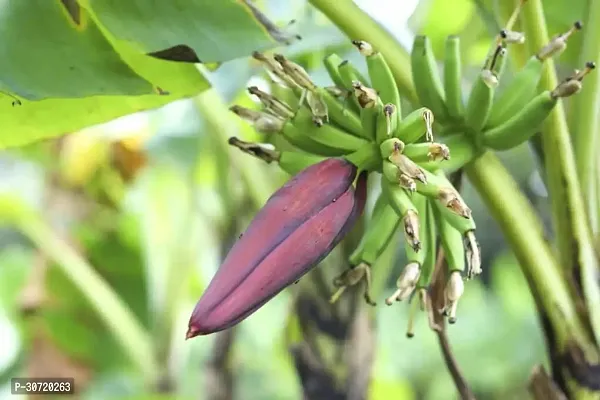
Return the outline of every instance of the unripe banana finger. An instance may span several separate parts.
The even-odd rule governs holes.
[[[428,200],[423,196],[415,193],[413,203],[416,208],[416,213],[419,217],[419,237],[421,238],[419,247],[415,247],[412,243],[405,241],[405,250],[408,262],[416,262],[422,268],[427,253],[427,249],[431,244],[429,234],[430,227],[429,226],[430,222],[435,222],[428,220]],[[433,246],[435,246],[434,242]]]
[[[361,258],[363,263],[364,262],[372,266],[377,259],[383,252],[394,237],[400,224],[400,218],[391,206],[386,203],[378,216],[377,220],[369,222],[369,227],[365,235],[365,243]]]
[[[361,123],[363,128],[362,132],[367,139],[374,140],[376,136],[377,121],[379,114],[383,113],[383,105],[375,90],[366,86],[358,81],[354,81],[352,84],[354,95],[361,109],[360,110]]]
[[[390,204],[400,217],[403,218],[409,210],[410,211],[417,212],[416,206],[414,204],[412,197],[406,190],[402,188],[398,185],[386,179],[382,179],[381,186],[382,184],[382,192],[384,192]]]
[[[318,127],[314,125],[312,113],[305,108],[300,108],[292,121],[293,125],[297,127],[302,127],[302,132],[314,141],[324,145],[342,150],[346,152],[353,152],[364,146],[370,144],[367,141],[353,136],[333,126],[326,124]]]
[[[403,154],[408,157],[416,163],[422,166],[422,163],[435,161],[450,160],[451,156],[449,147],[443,143],[431,142],[426,142],[424,143],[417,143],[409,144],[404,147]]]
[[[536,130],[548,116],[556,104],[557,99],[553,97],[548,90],[536,96],[517,113],[509,119],[500,125],[485,132],[483,140],[485,145],[496,150],[508,150],[526,141],[535,134]]]
[[[368,231],[369,231],[378,219],[384,209],[388,204],[388,200],[386,196],[381,192],[374,205],[372,213],[370,218],[367,223],[366,231]],[[356,266],[362,261],[361,257],[366,243],[367,236],[366,232],[362,235],[360,242],[355,250],[351,254],[349,258],[349,262],[351,266]]]
[[[396,124],[400,121],[401,111],[400,95],[398,90],[397,85],[390,68],[383,55],[379,52],[374,50],[371,45],[363,41],[353,41],[353,43],[366,58],[367,66],[372,87],[376,90],[381,100],[385,104],[392,104],[395,108],[397,112],[394,117],[396,119]]]
[[[341,149],[325,145],[314,140],[305,133],[307,130],[316,129],[312,123],[300,128],[288,121],[284,126],[281,132],[282,136],[291,144],[298,149],[317,155],[326,156],[339,156],[350,153],[351,151]]]
[[[446,160],[428,161],[418,162],[421,167],[430,171],[434,171],[438,169],[442,169],[447,173],[454,172],[468,163],[475,158],[477,151],[471,140],[462,133],[455,133],[448,136],[444,137],[443,144],[445,144],[449,150],[450,154],[450,158]]]
[[[432,49],[430,40],[425,36],[417,36],[414,41],[411,53],[411,63],[413,78],[415,84],[415,88],[420,101],[423,105],[431,109],[437,118],[442,121],[448,119],[448,112],[446,108],[444,92],[436,60]]]
[[[488,120],[486,126],[490,128],[498,126],[505,122],[518,112],[534,97],[539,80],[540,80],[543,64],[536,56],[532,56],[527,62],[523,68],[517,72],[513,78],[500,92],[495,100]]]
[[[405,248],[408,264],[405,266],[396,283],[397,290],[391,296],[386,299],[386,304],[391,305],[396,301],[402,301],[409,298],[417,286],[423,271],[422,271],[426,261],[428,251],[430,246],[435,246],[435,243],[431,243],[429,240],[429,222],[427,218],[427,201],[423,196],[415,195],[415,205],[421,218],[419,226],[419,235],[424,239],[418,248],[413,247],[409,242],[405,242]]]
[[[280,84],[276,82],[272,82],[270,86],[271,92],[273,96],[289,106],[294,112],[298,109],[299,105],[299,99],[291,88]]]
[[[319,88],[318,92],[326,105],[327,105],[328,112],[331,122],[355,136],[362,137],[362,126],[360,118],[354,113],[344,104],[334,97],[330,92],[323,88]]]
[[[389,103],[383,106],[383,112],[379,114],[376,123],[376,142],[381,143],[387,139],[392,138],[392,134],[396,131],[398,120],[399,119],[397,113],[396,108],[393,104]]]
[[[417,289],[424,288],[429,288],[435,268],[437,252],[437,232],[435,218],[432,207],[431,201],[425,201],[426,208],[423,210],[425,213],[424,242],[426,242],[422,251],[424,254],[424,259],[422,264],[420,277],[416,285]]]
[[[393,153],[398,152],[403,153],[405,146],[403,142],[399,139],[395,138],[391,138],[383,141],[379,146],[380,150],[381,157],[384,159],[388,159]]]
[[[467,105],[465,119],[467,126],[475,132],[480,132],[484,127],[491,112],[495,90],[498,84],[497,69],[500,65],[502,59],[506,57],[506,49],[499,44],[488,59],[472,88]]]
[[[448,272],[458,271],[462,273],[465,269],[466,265],[465,258],[465,251],[463,241],[463,234],[453,227],[443,216],[440,212],[439,207],[435,205],[434,210],[434,214],[435,214],[442,247],[444,251],[447,264]]]
[[[472,220],[470,208],[466,204],[460,195],[444,175],[442,171],[437,171],[435,175],[425,170],[423,170],[427,180],[427,185],[416,180],[416,191],[435,200],[437,204],[439,202],[444,207],[444,211],[455,215],[467,221]]]
[[[345,85],[344,81],[341,77],[339,70],[339,66],[344,60],[336,54],[333,53],[324,58],[323,62],[326,69],[331,79],[337,87],[343,88]]]
[[[338,66],[338,70],[343,83],[343,88],[353,92],[353,82],[359,82],[368,86],[368,82],[352,64],[346,60]],[[360,105],[357,98],[354,96],[350,96],[349,105],[356,113],[360,113],[361,106]]]
[[[421,247],[421,242],[419,216],[417,208],[413,202],[412,198],[407,191],[399,186],[392,183],[383,178],[381,183],[382,191],[388,200],[390,205],[402,220],[405,239],[407,244],[412,247],[415,252],[419,251]]]
[[[375,140],[377,128],[377,121],[379,116],[383,114],[383,106],[379,100],[374,107],[366,108],[362,108],[360,116],[364,135],[368,140]]]
[[[462,68],[460,50],[460,40],[458,36],[449,36],[446,41],[444,68],[444,82],[445,100],[449,116],[455,120],[461,120],[464,115],[464,108],[462,92]]]
[[[433,112],[429,108],[421,107],[407,115],[399,124],[394,135],[406,144],[412,143],[417,141],[424,135],[433,137],[432,127],[434,120]]]

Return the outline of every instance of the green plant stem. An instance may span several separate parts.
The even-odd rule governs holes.
[[[87,299],[119,343],[120,343],[124,352],[143,374],[147,383],[151,385],[155,384],[159,374],[159,369],[157,361],[154,356],[151,338],[125,303],[102,278],[95,269],[42,220],[41,216],[31,214],[19,220],[18,227],[44,254],[51,258]]]
[[[559,101],[550,115],[546,120],[543,127],[542,144],[545,155],[552,155],[553,162],[546,163],[547,185],[552,208],[554,231],[559,254],[559,260],[573,293],[573,299],[584,298],[587,303],[590,320],[597,343],[600,343],[600,290],[597,283],[598,263],[594,249],[591,231],[587,218],[566,118],[562,101]],[[529,49],[532,53],[550,41],[541,0],[529,0],[523,8],[523,23]],[[541,88],[552,90],[558,83],[553,60],[549,59],[545,63],[540,83]]]
[[[376,49],[383,54],[390,68],[399,88],[401,95],[413,103],[417,103],[418,99],[412,82],[410,58],[406,52],[395,51],[399,46],[397,40],[379,24],[363,11],[352,0],[309,0],[310,3],[324,14],[350,38],[358,40],[364,40],[375,45]]]
[[[581,188],[591,226],[596,234],[600,228],[599,221],[600,217],[597,213],[597,205],[600,200],[596,197],[595,182],[595,161],[598,157],[597,148],[599,144],[598,135],[600,135],[600,120],[597,115],[600,108],[600,77],[596,71],[586,76],[582,91],[573,98],[569,116],[569,121],[572,131],[573,144],[578,176],[581,183]],[[584,24],[583,41],[578,64],[582,69],[587,61],[594,61],[600,67],[600,2],[596,0],[588,0],[585,14],[587,19]]]
[[[487,151],[478,159],[465,167],[465,171],[495,219],[499,224],[505,236],[521,265],[530,285],[534,290],[536,300],[541,302],[543,306],[543,311],[551,320],[555,328],[563,328],[558,337],[560,343],[564,344],[569,335],[569,331],[576,333],[581,332],[579,322],[566,285],[560,274],[556,261],[548,245],[543,238],[542,226],[530,204],[519,188],[517,184],[496,156]]]

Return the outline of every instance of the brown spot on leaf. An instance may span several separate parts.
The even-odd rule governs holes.
[[[157,58],[170,61],[184,62],[193,63],[201,63],[201,61],[196,54],[194,50],[190,47],[182,44],[183,45],[177,45],[170,48],[150,53],[147,55]]]
[[[64,6],[71,17],[71,18],[76,25],[80,25],[81,21],[81,10],[80,6],[77,1],[78,0],[60,0],[63,5]]]

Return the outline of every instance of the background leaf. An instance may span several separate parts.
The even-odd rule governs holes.
[[[136,0],[123,1],[117,0],[85,0],[80,3],[93,11],[101,22],[119,39],[133,43],[141,51],[162,59],[191,62],[220,62],[248,55],[254,50],[263,51],[289,41],[292,37],[279,29],[248,1],[220,0],[172,0],[168,2],[160,1]],[[223,25],[229,28],[222,29]]]
[[[26,99],[35,100],[52,97],[73,98],[97,95],[138,95],[152,93],[152,85],[133,71],[118,55],[85,10],[80,10],[74,19],[60,1],[34,0],[28,2],[0,1],[0,37],[2,41],[0,56],[0,89],[11,92]]]

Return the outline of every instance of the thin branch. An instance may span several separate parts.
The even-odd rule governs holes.
[[[461,371],[459,366],[452,352],[446,331],[446,323],[442,314],[437,311],[443,307],[444,301],[444,289],[446,278],[445,269],[446,271],[446,262],[444,252],[440,245],[438,251],[434,274],[432,279],[431,298],[434,317],[434,321],[439,328],[435,330],[445,363],[462,400],[474,400],[476,399]]]
[[[444,304],[444,292],[447,276],[446,272],[447,268],[446,260],[443,248],[438,246],[436,262],[430,292],[434,322],[439,329],[433,329],[436,333],[444,360],[462,400],[476,400],[475,396],[464,377],[456,360],[452,352],[446,331],[446,322],[444,317],[438,310],[442,309]],[[459,192],[462,181],[462,170],[460,170],[450,176],[450,181]]]

